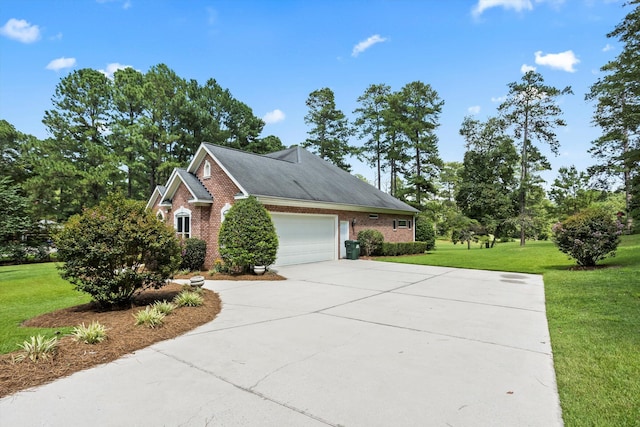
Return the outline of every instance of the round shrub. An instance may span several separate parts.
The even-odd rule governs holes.
[[[119,196],[110,196],[96,207],[85,210],[82,214],[71,217],[63,228],[54,236],[59,258],[64,263],[60,268],[61,276],[75,285],[77,290],[87,293],[100,305],[106,307],[128,303],[137,290],[150,287],[160,288],[180,264],[180,249],[174,230],[158,219],[151,211],[146,209],[144,203],[125,199]]]
[[[436,237],[435,230],[433,223],[423,216],[417,216],[415,224],[415,237],[416,241],[423,242],[427,243],[427,251],[433,250],[435,246]]]
[[[358,240],[363,251],[365,256],[370,256],[374,254],[379,254],[382,250],[382,245],[384,241],[384,237],[380,231],[372,229],[366,229],[360,231],[357,236]]]
[[[579,266],[594,267],[598,261],[609,256],[615,256],[615,252],[620,241],[620,236],[623,226],[606,210],[602,208],[589,208],[567,218],[564,222],[558,223],[553,227],[554,241],[560,250],[576,260]]]
[[[226,265],[234,272],[246,272],[252,266],[269,266],[275,262],[278,245],[278,238],[271,217],[262,204],[255,197],[251,196],[245,199],[238,200],[227,213],[220,229],[218,241],[220,249],[220,255]]]
[[[206,242],[203,240],[195,238],[189,238],[181,242],[182,250],[182,262],[180,268],[191,271],[200,271],[205,261],[206,251]]]

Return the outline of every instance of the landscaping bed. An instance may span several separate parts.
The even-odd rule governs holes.
[[[155,328],[135,325],[134,314],[153,302],[165,300],[170,301],[184,288],[181,284],[172,283],[158,290],[148,290],[138,295],[131,306],[126,309],[106,311],[98,309],[94,304],[90,303],[67,308],[41,315],[24,322],[24,326],[50,328],[76,326],[96,321],[105,326],[107,330],[107,339],[99,344],[87,344],[75,341],[69,336],[61,336],[53,358],[35,363],[27,359],[21,362],[14,362],[17,353],[0,354],[0,398],[25,389],[47,383],[85,369],[114,360],[160,341],[176,337],[214,319],[221,310],[221,300],[215,292],[203,289],[204,304],[198,307],[180,307],[166,317],[163,325]]]

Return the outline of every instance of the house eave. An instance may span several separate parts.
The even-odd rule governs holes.
[[[194,206],[210,206],[214,203],[213,202],[212,200],[202,200],[191,199],[186,202]]]
[[[270,196],[258,195],[253,195],[264,205],[281,206],[288,207],[309,208],[335,210],[375,213],[410,215],[415,216],[417,212],[407,210],[370,206],[365,206],[327,202],[282,198]]]

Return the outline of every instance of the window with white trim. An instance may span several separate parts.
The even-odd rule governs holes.
[[[410,221],[409,221],[405,219],[399,219],[398,221],[397,219],[397,224],[398,228],[403,229],[410,228]]]
[[[176,231],[177,236],[183,238],[190,238],[191,234],[190,232],[191,228],[191,211],[182,207],[176,211],[174,215],[174,227]]]
[[[209,161],[207,160],[206,159],[204,164],[203,171],[203,178],[207,178],[211,177],[211,165]]]
[[[225,217],[227,213],[230,209],[232,204],[226,203],[220,212],[221,218],[221,223],[224,222]]]

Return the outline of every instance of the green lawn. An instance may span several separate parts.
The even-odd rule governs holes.
[[[32,317],[58,309],[85,303],[90,300],[88,295],[75,291],[70,283],[61,279],[54,263],[24,265],[0,267],[0,354],[17,350],[17,345],[33,335],[42,334],[53,336],[57,330],[63,333],[69,333],[72,328],[56,329],[25,328],[20,326],[22,322]]]
[[[640,235],[624,236],[616,257],[603,260],[601,264],[608,267],[589,271],[568,269],[575,265],[550,242],[530,242],[522,249],[518,243],[503,243],[492,249],[480,249],[477,244],[468,250],[463,246],[439,240],[436,251],[425,255],[395,258],[380,258],[380,260],[406,263],[543,274],[547,305],[547,313],[564,422],[568,426],[640,426]]]

